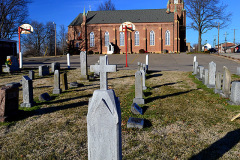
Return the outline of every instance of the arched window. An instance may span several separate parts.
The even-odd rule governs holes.
[[[120,32],[120,46],[124,46],[124,40],[125,36],[124,38],[124,32]]]
[[[90,47],[94,47],[95,45],[95,41],[94,32],[91,32],[90,35]]]
[[[174,4],[178,4],[178,0],[174,0]]]
[[[135,46],[139,46],[139,32],[137,30],[135,33]]]
[[[109,32],[105,32],[105,46],[108,46],[109,44]]]
[[[170,31],[168,29],[165,33],[165,45],[170,45]]]
[[[150,44],[151,46],[155,45],[155,35],[154,31],[150,31]]]

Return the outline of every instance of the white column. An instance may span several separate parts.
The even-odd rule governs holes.
[[[149,55],[147,53],[146,58],[146,73],[148,70],[148,65],[149,59]]]
[[[70,54],[68,52],[67,57],[67,65],[69,69],[70,67]]]
[[[19,56],[20,60],[19,58],[20,64],[19,63],[20,66],[18,67],[22,68],[22,52],[19,52]]]

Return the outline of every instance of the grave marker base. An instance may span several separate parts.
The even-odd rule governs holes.
[[[145,100],[142,98],[134,98],[133,101],[133,103],[140,104],[145,104]]]
[[[61,89],[54,89],[53,92],[53,94],[61,94]]]
[[[143,129],[144,125],[144,119],[138,118],[136,118],[130,117],[127,123],[127,128],[136,128]]]

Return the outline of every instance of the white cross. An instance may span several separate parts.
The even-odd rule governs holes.
[[[90,71],[92,72],[96,72],[100,73],[100,90],[106,90],[108,89],[107,74],[109,72],[116,72],[117,70],[117,66],[115,65],[108,65],[107,62],[107,56],[100,56],[100,65],[91,65],[90,67]]]

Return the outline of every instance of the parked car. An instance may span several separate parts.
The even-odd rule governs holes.
[[[240,45],[236,47],[236,53],[240,53]]]
[[[211,53],[216,53],[217,52],[215,48],[210,48],[208,51]]]

